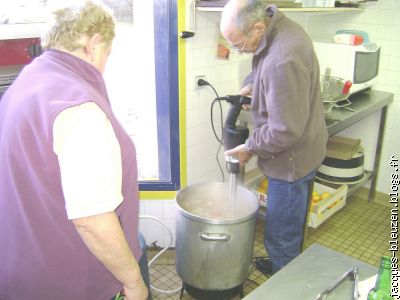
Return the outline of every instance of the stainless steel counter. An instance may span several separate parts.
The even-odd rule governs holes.
[[[332,136],[364,118],[369,115],[384,108],[388,105],[393,101],[393,93],[391,93],[380,91],[370,90],[350,97],[349,99],[352,105],[340,108],[333,108],[332,113],[328,116],[327,121],[328,134]]]
[[[380,91],[370,90],[353,96],[349,98],[351,105],[347,106],[344,108],[334,108],[326,121],[328,130],[330,136],[334,135],[375,112],[380,111],[380,123],[378,131],[378,136],[374,160],[374,166],[372,170],[366,171],[366,175],[363,181],[353,185],[349,185],[348,196],[352,194],[365,184],[369,180],[371,180],[368,199],[371,203],[375,197],[376,184],[380,162],[381,152],[383,144],[383,139],[386,121],[388,105],[393,101],[394,95],[391,93]]]
[[[379,111],[381,115],[379,128],[373,170],[367,170],[366,175],[364,180],[358,184],[349,186],[348,197],[360,187],[364,185],[367,181],[371,181],[369,195],[369,201],[373,201],[375,194],[377,175],[379,168],[381,151],[383,143],[383,139],[387,113],[387,107],[393,100],[394,94],[389,92],[370,90],[349,97],[351,104],[341,108],[334,108],[326,120],[327,127],[330,137],[336,134],[373,113]],[[238,120],[243,124],[252,124],[253,122],[250,113],[241,110]]]
[[[335,280],[354,266],[358,267],[359,280],[362,281],[376,274],[378,270],[377,268],[361,261],[333,250],[319,244],[313,244],[291,262],[265,282],[242,299],[245,300],[287,300],[291,299],[302,300],[312,300]],[[352,281],[348,279],[342,283],[328,295],[328,300],[336,300],[351,299],[352,291]]]

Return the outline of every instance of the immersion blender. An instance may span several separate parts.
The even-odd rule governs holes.
[[[221,100],[225,100],[231,104],[231,106],[224,124],[223,133],[223,139],[224,147],[225,151],[232,149],[242,144],[244,144],[249,135],[249,128],[242,126],[237,126],[236,122],[242,108],[242,105],[251,103],[251,98],[245,96],[237,95],[227,95],[229,96],[219,98]],[[232,156],[225,156],[227,167],[228,172],[230,175],[230,184],[229,188],[231,201],[235,201],[236,197],[237,175],[240,171],[239,161],[236,157]]]

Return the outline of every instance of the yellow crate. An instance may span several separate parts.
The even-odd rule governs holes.
[[[250,188],[257,196],[260,206],[266,207],[267,200],[266,189],[261,187],[262,185],[264,186],[265,186],[265,182],[264,181],[264,185],[261,182],[268,179],[264,176],[261,176],[253,181],[249,186]]]
[[[315,182],[314,185],[314,190],[320,194],[324,192],[329,192],[331,195],[331,197],[322,200],[316,203],[312,203],[311,205],[308,225],[311,227],[316,228],[320,225],[335,213],[345,206],[348,187],[347,185],[343,185],[336,189],[329,187],[319,183]]]

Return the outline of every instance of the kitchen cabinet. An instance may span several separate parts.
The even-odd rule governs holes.
[[[334,108],[326,119],[326,123],[329,135],[329,136],[333,136],[375,112],[380,112],[380,124],[378,130],[378,137],[376,145],[376,149],[373,166],[373,170],[366,170],[366,175],[362,181],[356,184],[349,185],[348,190],[347,197],[351,195],[364,185],[366,183],[370,181],[370,187],[368,196],[368,200],[372,202],[375,196],[378,171],[379,170],[384,133],[387,115],[387,111],[388,105],[394,100],[394,94],[389,92],[373,90],[369,90],[358,94],[350,96],[349,101],[350,99],[351,104],[345,107],[338,108]],[[258,170],[258,169],[244,170],[244,182],[246,185],[262,174]],[[238,119],[242,125],[250,126],[253,122],[250,113],[243,111],[242,110],[238,118]]]

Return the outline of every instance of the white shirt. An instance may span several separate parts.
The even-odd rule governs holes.
[[[122,168],[120,147],[114,131],[110,122],[102,110],[93,102],[89,102],[69,108],[63,111],[56,117],[53,127],[53,148],[58,157],[61,173],[61,177],[68,219],[80,218],[113,211],[120,205],[123,199],[122,192]]]

